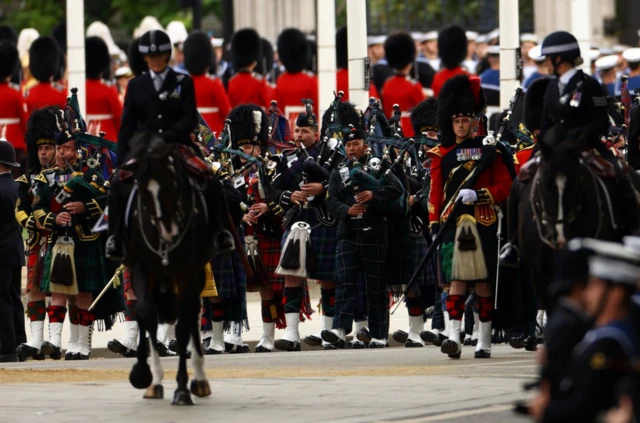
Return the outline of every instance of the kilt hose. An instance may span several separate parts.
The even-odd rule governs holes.
[[[290,231],[291,224],[296,222],[303,221],[311,226],[311,242],[312,248],[316,261],[316,271],[308,277],[311,279],[325,281],[336,281],[336,246],[338,241],[337,234],[337,223],[327,226],[319,221],[315,209],[311,207],[306,209],[302,209],[290,219],[290,223],[285,229],[281,243],[282,249]]]
[[[389,302],[388,291],[385,278],[386,277],[385,264],[387,256],[387,239],[386,234],[378,234],[374,231],[365,232],[359,231],[354,232],[339,240],[336,255],[336,262],[338,281],[336,290],[335,314],[332,327],[344,329],[346,334],[351,333],[356,309],[358,280],[362,277],[366,287],[368,324],[371,335],[376,339],[386,339],[388,335],[388,308]]]

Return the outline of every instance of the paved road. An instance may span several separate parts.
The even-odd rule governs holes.
[[[173,358],[163,359],[165,371],[165,400],[141,400],[142,392],[134,390],[126,381],[133,359],[106,359],[83,362],[51,362],[9,364],[0,369],[0,421],[25,423],[45,421],[49,423],[149,422],[160,423],[217,421],[234,422],[405,422],[511,422],[526,421],[514,415],[511,411],[513,401],[529,398],[529,394],[522,392],[522,383],[535,377],[536,369],[531,353],[513,350],[506,346],[495,346],[491,360],[475,360],[469,347],[465,348],[462,360],[449,360],[434,347],[419,349],[395,348],[371,351],[314,351],[297,353],[226,355],[207,358],[206,365],[213,392],[211,397],[197,400],[194,407],[182,408],[170,406],[177,360]]]

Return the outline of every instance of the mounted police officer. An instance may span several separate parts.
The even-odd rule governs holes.
[[[193,80],[188,76],[176,72],[167,65],[171,56],[172,46],[168,35],[160,30],[150,30],[140,38],[139,50],[148,66],[149,71],[131,79],[126,93],[121,128],[118,138],[118,166],[129,159],[129,141],[136,132],[145,131],[157,134],[167,142],[191,145],[191,134],[198,124],[198,115]],[[108,257],[118,260],[124,259],[124,250],[122,241],[119,236],[121,222],[123,189],[118,173],[112,180],[109,202],[110,217],[109,234],[106,251]],[[222,231],[224,239],[217,239],[218,250],[228,250],[233,243],[231,236],[227,231]],[[225,201],[218,201],[209,208],[212,214],[219,214],[223,208],[226,213]],[[207,185],[209,191],[215,190],[218,195],[222,193],[221,183],[216,182]],[[206,194],[210,203],[214,193],[210,192]],[[196,154],[200,154],[195,147]]]

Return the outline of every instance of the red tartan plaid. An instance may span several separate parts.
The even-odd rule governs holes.
[[[40,275],[41,275],[39,263],[39,258],[40,246],[35,246],[30,250],[27,262],[27,287],[26,291],[28,292],[35,291],[33,292],[39,291],[40,283]]]
[[[201,178],[208,179],[212,177],[213,173],[209,165],[201,158],[196,155],[193,150],[188,147],[184,145],[179,145],[179,155],[181,159],[185,165],[188,171]]]
[[[277,275],[275,272],[280,260],[281,254],[281,239],[270,239],[262,235],[258,234],[258,248],[263,263],[268,273],[269,281],[271,284],[273,292],[280,296],[281,296],[284,288],[284,276]]]
[[[122,274],[123,282],[123,289],[125,293],[125,296],[127,291],[132,289],[132,273],[130,270],[126,269]]]

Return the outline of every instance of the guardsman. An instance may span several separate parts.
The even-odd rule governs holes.
[[[33,186],[35,178],[42,174],[52,183],[55,164],[55,136],[57,132],[56,116],[60,111],[55,105],[34,111],[30,116],[26,134],[27,147],[27,167],[26,174],[17,179],[20,195],[16,208],[16,219],[28,233],[27,288],[28,299],[27,310],[31,335],[30,341],[18,346],[17,353],[21,361],[31,358],[35,360],[41,360],[46,357],[41,352],[41,348],[44,341],[44,323],[46,315],[45,292],[40,292],[40,285],[43,267],[43,260],[46,250],[49,233],[36,227],[36,223],[32,211],[32,205],[34,197]],[[60,359],[61,353],[54,354],[51,358]]]
[[[344,91],[343,101],[349,101],[349,81],[347,37],[347,27],[343,26],[337,30],[335,38],[336,48],[336,63],[337,67],[336,78],[336,88],[337,92]],[[369,90],[369,97],[373,97],[379,100],[380,96],[372,80]]]
[[[18,51],[12,42],[5,40],[0,42],[0,96],[3,100],[0,106],[0,137],[8,140],[14,145],[18,162],[23,162],[26,155],[26,147],[24,139],[24,135],[26,130],[26,104],[20,90],[19,86],[11,82],[11,78],[15,70],[19,66],[18,55]]]
[[[618,61],[618,55],[609,55],[599,58],[595,63],[599,81],[603,87],[604,91],[608,96],[612,96],[616,95],[615,91],[618,80],[616,68]]]
[[[460,335],[462,318],[465,310],[465,296],[467,285],[475,282],[480,324],[478,341],[475,353],[475,358],[489,358],[491,354],[491,323],[494,306],[493,287],[497,262],[497,240],[498,214],[495,208],[508,197],[511,186],[511,177],[504,160],[513,160],[512,157],[504,158],[489,146],[483,147],[483,137],[474,137],[475,117],[484,111],[485,102],[479,79],[475,76],[459,75],[447,80],[438,98],[438,118],[442,144],[430,150],[428,154],[432,158],[429,212],[432,235],[438,234],[441,226],[448,229],[448,219],[455,219],[455,225],[446,231],[440,249],[442,283],[451,286],[445,304],[451,320],[449,339],[442,343],[441,351],[453,358],[459,358],[461,353]]]
[[[195,98],[198,111],[212,131],[218,133],[222,130],[225,118],[231,109],[228,96],[220,79],[214,76],[209,74],[209,70],[213,55],[213,50],[208,36],[204,32],[196,31],[188,36],[184,46],[185,65],[187,70],[191,76],[195,90]]]
[[[441,89],[446,81],[455,76],[466,72],[461,65],[467,54],[467,48],[468,42],[465,30],[461,27],[457,25],[451,25],[441,30],[438,35],[438,54],[440,58],[440,70],[435,76],[431,87],[436,97],[438,96]]]
[[[103,78],[106,72],[109,72],[111,61],[107,45],[100,37],[89,37],[85,39],[86,86],[87,132],[98,137],[103,132],[106,139],[115,142],[119,133],[122,111],[122,105],[116,87],[110,83],[105,82]]]
[[[29,68],[34,78],[38,80],[38,84],[29,89],[25,96],[27,107],[27,113],[29,114],[35,110],[48,106],[55,105],[63,109],[66,104],[67,97],[63,87],[53,81],[56,76],[59,72],[63,64],[61,63],[62,55],[56,42],[53,38],[46,36],[41,36],[33,42],[29,50]]]
[[[268,84],[265,76],[255,72],[258,62],[262,60],[263,52],[263,41],[255,30],[250,28],[246,28],[235,32],[231,41],[231,60],[236,71],[229,81],[227,91],[232,108],[242,104],[255,104],[267,109],[270,105],[271,99],[271,90]]]
[[[385,50],[386,58],[390,67],[395,71],[396,74],[387,79],[381,91],[382,101],[383,108],[386,116],[390,117],[393,115],[394,105],[398,104],[403,112],[402,119],[402,127],[406,136],[410,137],[414,135],[410,120],[410,110],[419,103],[424,100],[425,96],[422,85],[417,81],[410,77],[410,71],[414,63],[416,55],[416,50],[415,43],[412,38],[408,33],[399,32],[388,36],[385,42]]]
[[[275,92],[275,97],[279,107],[292,125],[294,125],[298,114],[305,112],[305,108],[301,104],[302,99],[311,99],[314,105],[318,106],[318,81],[316,76],[306,70],[311,60],[311,50],[304,33],[294,28],[287,28],[278,36],[277,45],[279,58],[286,71],[278,77]]]
[[[490,67],[479,76],[481,80],[481,85],[485,93],[488,106],[494,106],[498,107],[500,104],[500,46],[493,45],[488,47],[487,52],[487,58]]]

